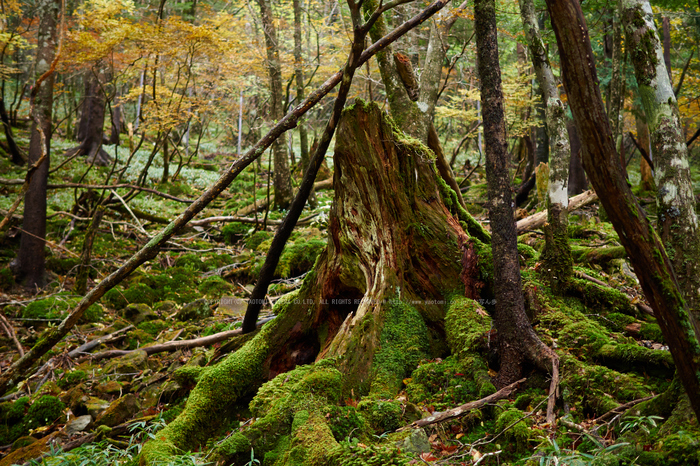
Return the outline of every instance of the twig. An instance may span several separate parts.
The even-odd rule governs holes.
[[[495,393],[476,401],[470,402],[443,412],[436,413],[429,417],[421,419],[399,429],[397,431],[422,427],[442,422],[460,417],[466,414],[471,410],[480,408],[485,405],[502,399],[511,395],[517,388],[519,384],[524,383],[527,379],[523,378],[501,389]]]
[[[115,190],[111,190],[112,194],[118,199],[136,222],[139,231],[147,237],[150,238],[148,234],[144,229],[136,215],[133,212],[129,207],[122,197],[117,194]]]
[[[602,422],[613,416],[624,413],[626,411],[630,408],[642,402],[647,401],[656,397],[657,395],[650,396],[635,400],[629,402],[621,405],[611,410],[597,418],[593,420],[593,424],[594,423]]]
[[[24,355],[24,350],[21,344],[18,340],[12,326],[3,314],[4,313],[0,312],[0,323],[8,337],[13,341],[18,350],[20,357]]]

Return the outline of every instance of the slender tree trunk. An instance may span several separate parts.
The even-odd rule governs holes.
[[[673,269],[662,242],[649,223],[626,182],[618,160],[609,123],[601,97],[596,70],[592,60],[593,54],[583,13],[578,0],[547,0],[547,4],[558,43],[564,80],[570,105],[584,145],[584,165],[592,183],[626,250],[671,351],[677,369],[696,415],[700,414],[700,347],[688,315]]]
[[[104,134],[104,125],[106,102],[106,98],[103,87],[105,80],[104,71],[101,66],[96,72],[92,70],[85,73],[85,93],[83,101],[82,110],[76,133],[76,138],[81,144],[77,147],[69,150],[67,154],[71,155],[77,152],[87,157],[87,162],[102,166],[106,166],[111,162],[111,158],[102,147]]]
[[[301,0],[293,0],[294,16],[294,46],[295,68],[295,77],[297,89],[297,101],[300,102],[304,100],[305,91],[302,48],[302,9]],[[300,155],[303,171],[307,171],[309,164],[308,135],[306,124],[306,120],[302,119],[298,125],[299,131]],[[309,197],[309,204],[314,208],[317,202],[315,193],[312,187]]]
[[[636,106],[635,121],[637,136],[637,140],[640,146],[651,156],[649,137],[649,131],[642,109]],[[653,173],[651,167],[644,157],[640,155],[640,161],[641,191],[645,191],[649,192],[654,190],[654,182]]]
[[[671,258],[681,289],[697,334],[700,339],[700,232],[695,207],[695,200],[690,172],[687,148],[677,103],[663,59],[664,51],[655,27],[651,7],[648,0],[622,0],[622,15],[640,94],[651,136],[654,155],[655,181],[657,188],[657,202],[658,228],[668,251],[673,251]]]
[[[12,130],[11,123],[5,107],[4,97],[0,96],[0,120],[2,123],[12,162],[17,165],[24,165],[26,162],[19,148],[16,143]]]
[[[542,256],[545,273],[548,277],[553,289],[561,292],[572,273],[573,262],[571,256],[571,250],[568,240],[568,187],[570,151],[569,137],[566,126],[566,109],[560,98],[556,81],[549,62],[545,45],[541,37],[533,0],[520,0],[520,9],[531,58],[542,94],[545,106],[547,134],[550,146],[549,169],[549,186],[547,194],[548,223],[545,227],[545,245]]]
[[[667,17],[663,17],[662,23],[663,43],[663,56],[666,69],[671,84],[673,83],[672,70],[671,60],[670,53],[671,44],[670,29],[670,18],[666,16]]]
[[[535,333],[526,315],[522,289],[516,231],[512,205],[505,126],[494,0],[476,0],[474,9],[479,75],[481,86],[481,96],[486,147],[486,167],[489,213],[492,235],[491,243],[493,254],[495,299],[494,323],[498,333],[499,353],[501,360],[497,386],[504,386],[519,379],[523,373],[525,361],[529,361],[544,369],[550,369],[553,361],[558,359],[556,354],[541,342]]]
[[[81,255],[81,261],[76,278],[74,291],[80,295],[84,295],[87,291],[87,279],[88,279],[91,266],[91,256],[94,240],[99,230],[99,228],[104,212],[104,208],[102,205],[98,205],[96,209],[91,222],[85,234]]]
[[[117,89],[115,89],[114,99],[114,103],[111,108],[111,129],[110,136],[108,141],[110,145],[119,145],[120,141],[120,137],[122,126],[121,104],[120,103],[119,93]]]
[[[411,98],[401,78],[401,74],[397,68],[397,61],[401,61],[394,58],[396,55],[392,47],[388,47],[376,56],[389,105],[391,115],[398,126],[407,134],[425,143],[427,142],[430,122],[428,117]],[[376,41],[387,32],[384,14],[376,23],[370,32],[371,40]],[[367,12],[373,12],[379,3],[375,0],[366,0],[363,4],[363,9]]]
[[[569,197],[572,197],[585,191],[588,187],[588,183],[582,163],[582,148],[581,143],[576,126],[571,119],[567,124],[571,153],[569,169],[569,178],[568,189]]]
[[[50,73],[39,85],[38,89],[33,89],[32,126],[29,153],[29,165],[31,166],[45,155],[44,160],[33,175],[26,195],[20,248],[16,260],[15,269],[26,287],[43,287],[45,283],[45,250],[47,181],[50,162],[50,148],[53,95],[54,74]],[[61,3],[59,0],[43,0],[38,3],[37,12],[41,17],[38,34],[38,44],[35,69],[35,75],[37,79],[47,73],[55,57],[57,41],[57,18]]]
[[[268,71],[270,79],[271,103],[271,117],[276,122],[281,120],[284,115],[283,102],[283,90],[277,31],[274,22],[272,8],[270,0],[257,0],[261,11],[261,18],[264,31],[267,50]],[[285,135],[281,135],[273,144],[274,170],[274,188],[275,204],[277,208],[284,209],[289,207],[293,196],[290,170]]]
[[[627,52],[623,45],[622,37],[623,33],[619,9],[615,9],[613,20],[612,49],[612,75],[609,90],[609,98],[607,104],[609,120],[610,120],[613,137],[619,154],[622,166],[626,170],[626,163],[623,146],[623,114],[626,86],[625,73],[624,71],[627,58]]]

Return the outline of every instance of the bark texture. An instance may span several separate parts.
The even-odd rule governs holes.
[[[670,348],[676,367],[696,413],[700,413],[700,346],[694,332],[679,289],[672,266],[659,237],[649,223],[626,182],[618,160],[609,123],[600,93],[593,55],[585,21],[579,2],[575,0],[546,0],[554,28],[560,53],[565,86],[574,117],[584,146],[584,165],[592,183],[626,250],[646,296],[652,307],[665,338]]]
[[[486,147],[486,162],[487,190],[492,238],[491,244],[493,253],[495,306],[494,321],[498,336],[501,363],[496,385],[505,386],[521,378],[524,362],[529,361],[542,368],[550,369],[552,361],[558,357],[538,339],[526,315],[522,289],[517,241],[508,168],[508,157],[505,132],[505,126],[494,0],[475,0],[475,31],[477,42],[478,72],[481,83],[481,97]]]
[[[664,49],[655,28],[652,10],[648,0],[622,0],[622,15],[638,86],[650,133],[654,156],[655,180],[657,188],[657,199],[658,229],[674,268],[697,335],[700,339],[700,237],[688,157],[688,153],[677,103],[664,61]]]
[[[270,0],[257,0],[261,11],[261,17],[266,42],[268,71],[270,79],[271,107],[271,116],[274,121],[279,121],[284,117],[283,100],[283,92],[281,66],[279,54],[278,37],[276,29]],[[284,209],[288,208],[293,198],[291,179],[287,149],[286,138],[283,133],[272,145],[274,164],[274,188],[275,204],[277,208]]]
[[[23,230],[18,254],[13,268],[26,287],[43,287],[45,283],[45,244],[46,222],[46,190],[50,160],[50,147],[54,76],[52,72],[33,90],[32,125],[29,153],[29,167],[45,156],[45,158],[31,177],[29,187],[25,195],[24,207]],[[56,51],[57,18],[61,3],[57,0],[41,0],[37,7],[37,12],[41,17],[38,34],[38,45],[35,68],[35,76],[37,80],[50,70]]]
[[[549,185],[547,196],[548,223],[545,227],[545,245],[542,257],[543,265],[553,289],[561,292],[572,273],[571,251],[568,240],[568,190],[569,164],[571,153],[566,123],[566,108],[560,98],[557,84],[548,59],[546,48],[541,36],[533,0],[520,0],[520,9],[531,58],[544,100],[548,138],[550,146],[549,169]]]

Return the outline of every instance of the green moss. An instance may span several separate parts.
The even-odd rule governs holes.
[[[474,300],[466,298],[462,296],[453,296],[449,301],[450,304],[445,317],[445,328],[448,344],[453,354],[458,356],[479,351],[485,347],[485,338],[491,327],[491,319],[479,304]]]
[[[529,427],[530,419],[523,419],[525,413],[515,408],[510,408],[501,413],[496,420],[496,432],[502,432],[508,448],[515,452],[523,452],[528,449],[531,435],[531,431]]]
[[[219,297],[229,292],[233,289],[232,285],[219,276],[213,276],[207,278],[200,283],[199,287],[199,291],[203,294],[210,297]]]
[[[348,439],[351,435],[357,437],[361,436],[367,429],[367,423],[363,415],[353,406],[336,406],[332,405],[324,408],[323,413],[327,420],[334,437],[338,442]]]
[[[457,217],[467,233],[474,238],[486,244],[490,243],[490,235],[476,219],[466,210],[462,206],[459,202],[456,194],[448,184],[440,176],[436,174],[435,179],[441,194],[443,201],[450,212]]]
[[[268,240],[272,238],[272,233],[265,231],[256,231],[244,240],[244,243],[247,248],[254,250],[256,250],[261,243]]]
[[[122,292],[123,297],[127,303],[132,304],[138,303],[150,305],[160,299],[155,290],[151,287],[142,283],[138,283],[130,286]]]
[[[637,312],[636,308],[631,304],[629,298],[622,292],[613,288],[599,286],[587,280],[571,278],[567,289],[568,293],[581,299],[588,307],[602,311],[601,314],[605,314],[609,312],[617,312],[635,316]]]
[[[642,322],[640,332],[640,337],[643,339],[661,343],[665,342],[662,332],[658,324],[649,322]]]
[[[87,379],[87,373],[83,370],[77,369],[66,373],[57,383],[59,387],[65,390],[69,387],[85,382]]]
[[[394,401],[375,400],[369,399],[364,399],[358,403],[358,410],[369,423],[371,427],[378,435],[389,431],[393,431],[406,424],[403,418],[403,408],[400,402]]]
[[[235,458],[240,457],[247,459],[251,450],[251,445],[246,436],[239,432],[235,432],[224,440],[214,449],[213,454],[221,463],[230,461]]]
[[[36,428],[51,423],[62,416],[65,405],[56,396],[44,395],[34,401],[27,411],[24,423],[27,430]]]
[[[200,255],[195,253],[190,253],[179,256],[175,261],[174,266],[192,270],[201,271],[206,271],[206,267],[202,260]]]
[[[391,444],[371,445],[361,446],[355,443],[343,443],[338,449],[336,453],[337,460],[336,464],[339,466],[372,466],[376,465],[389,466],[406,466],[410,464],[414,464],[416,460],[409,455],[402,454],[396,445]]]
[[[635,317],[626,314],[618,313],[610,313],[603,318],[598,321],[611,331],[620,332],[624,331],[627,326],[632,323],[636,321]]]
[[[6,291],[10,289],[14,285],[15,281],[14,276],[10,269],[6,267],[1,269],[0,270],[0,290]]]
[[[158,335],[161,331],[169,327],[168,323],[160,319],[156,319],[142,322],[137,325],[137,329],[141,330],[154,337]]]
[[[222,229],[222,234],[226,243],[230,245],[234,244],[241,239],[247,234],[250,229],[249,225],[242,223],[235,222],[225,225]]]
[[[172,376],[174,380],[178,382],[181,386],[186,387],[194,387],[199,379],[206,369],[204,367],[192,365],[186,365],[175,370]]]
[[[46,268],[56,273],[61,275],[65,275],[75,271],[73,270],[80,264],[80,258],[76,257],[60,257],[52,255],[46,259]]]
[[[413,307],[403,301],[390,299],[385,316],[385,320],[380,337],[380,348],[375,354],[373,364],[373,378],[371,388],[372,395],[381,398],[390,398],[394,396],[401,386],[403,379],[409,375],[421,360],[428,358],[429,350],[428,329],[419,312]]]
[[[424,403],[432,405],[436,410],[440,411],[464,404],[475,399],[479,399],[480,386],[474,381],[472,376],[474,365],[465,363],[454,356],[450,356],[444,360],[440,360],[421,364],[412,374],[406,385],[406,393],[412,403]],[[468,359],[470,363],[475,361]]]

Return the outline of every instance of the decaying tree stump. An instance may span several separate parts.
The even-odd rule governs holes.
[[[188,448],[204,441],[213,430],[212,419],[225,419],[243,397],[252,393],[265,381],[296,366],[331,357],[337,358],[337,367],[344,376],[343,390],[348,394],[385,393],[392,396],[421,359],[445,354],[444,317],[450,295],[465,292],[461,276],[462,246],[467,247],[468,237],[442,201],[433,166],[432,153],[415,140],[404,138],[376,105],[358,103],[345,111],[337,133],[335,155],[335,200],[330,213],[328,245],[299,291],[282,299],[276,307],[278,317],[266,325],[249,343],[203,375],[190,396],[185,411],[145,447],[141,460],[143,465],[178,448]]]

